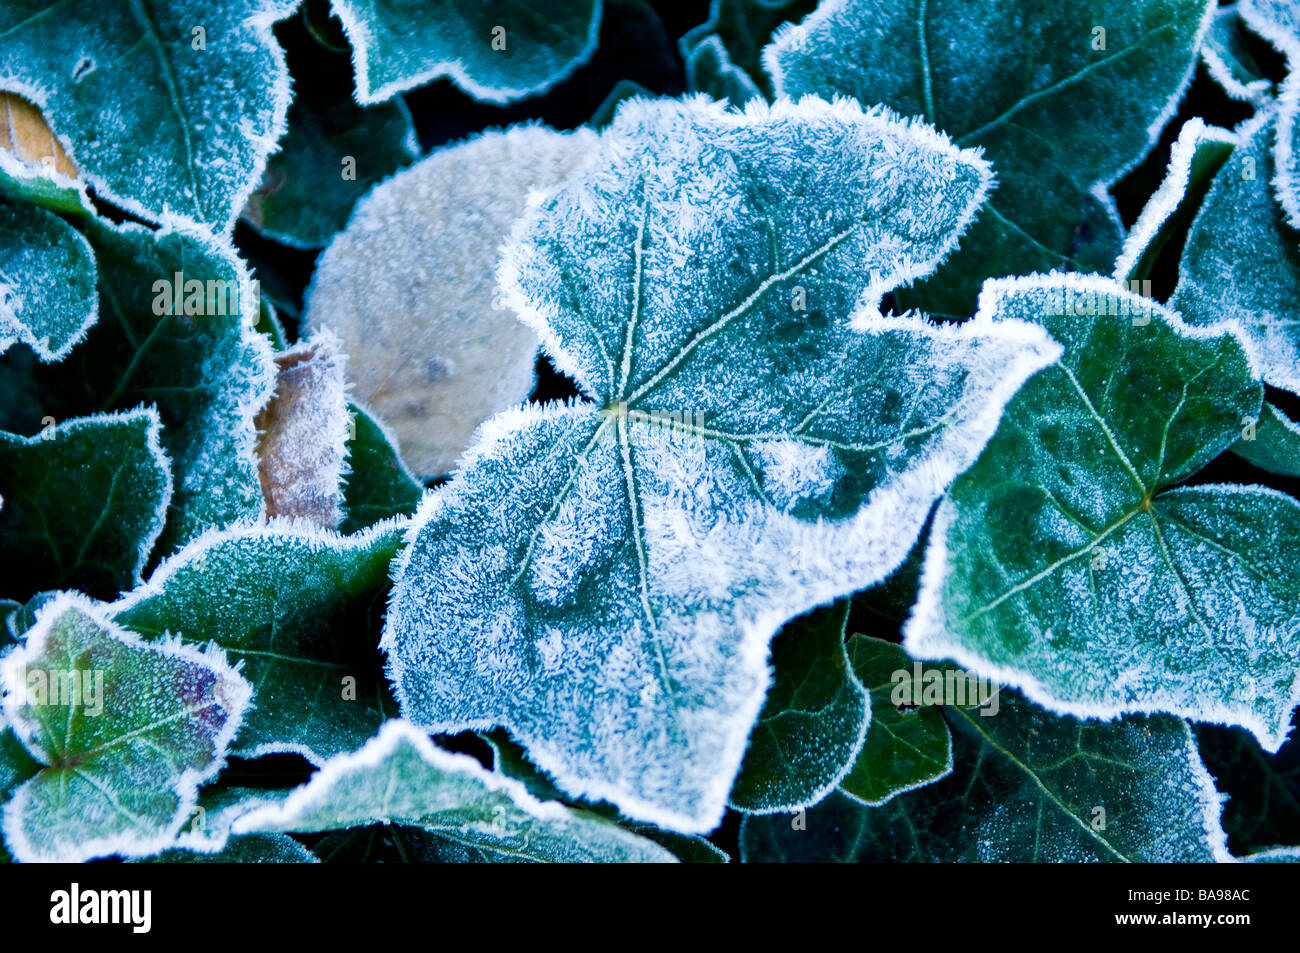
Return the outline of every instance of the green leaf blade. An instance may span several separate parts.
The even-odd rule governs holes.
[[[5,687],[4,715],[23,745],[43,767],[20,787],[3,811],[5,843],[17,859],[73,862],[108,855],[143,856],[168,845],[196,803],[198,785],[218,771],[252,694],[251,686],[215,652],[200,652],[171,641],[151,646],[110,622],[93,603],[69,593],[44,606],[22,645],[0,661],[0,679]]]

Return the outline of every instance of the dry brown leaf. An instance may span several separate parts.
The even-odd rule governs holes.
[[[35,105],[12,93],[0,92],[0,148],[10,152],[27,163],[51,166],[58,172],[70,178],[78,177],[78,170]]]
[[[277,378],[275,394],[257,418],[259,474],[268,517],[288,517],[308,520],[329,530],[337,527],[342,518],[342,482],[349,422],[344,374],[345,358],[333,336],[326,331],[276,356]]]

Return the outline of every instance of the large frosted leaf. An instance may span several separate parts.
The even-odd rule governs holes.
[[[443,861],[568,862],[586,861],[671,862],[676,858],[662,847],[597,816],[533,798],[518,781],[487,771],[471,758],[439,749],[407,722],[391,721],[359,751],[334,757],[304,785],[277,802],[260,805],[232,822],[233,833],[332,831],[378,823],[414,826],[434,835]]]
[[[744,812],[762,814],[796,810],[819,802],[851,768],[863,744],[871,714],[866,691],[855,676],[846,653],[845,634],[849,603],[845,600],[814,611],[787,624],[772,642],[771,664],[776,673],[765,704],[752,731],[742,767],[729,797],[731,806]]]
[[[436,476],[451,469],[475,429],[488,415],[523,402],[533,390],[537,340],[500,301],[495,283],[499,251],[516,220],[524,213],[531,189],[555,186],[589,155],[596,137],[588,130],[560,134],[539,126],[517,126],[505,131],[491,131],[463,143],[441,149],[384,182],[360,202],[347,229],[335,238],[321,257],[308,294],[305,322],[309,328],[327,328],[340,337],[356,393],[395,433],[406,461],[421,476]]]
[[[172,493],[171,471],[160,444],[160,421],[153,409],[139,409],[132,412],[74,419],[48,428],[30,438],[0,431],[0,558],[6,566],[2,591],[8,596],[25,599],[42,590],[75,587],[88,594],[110,599],[137,582],[162,528]]]
[[[1032,380],[1008,407],[997,434],[977,464],[958,480],[936,513],[918,602],[906,629],[906,649],[917,658],[950,659],[1017,688],[1052,710],[1108,719],[1126,711],[1161,711],[1248,728],[1269,751],[1281,746],[1300,692],[1300,581],[1293,570],[1300,556],[1300,502],[1260,486],[1176,486],[1234,443],[1259,413],[1262,393],[1237,337],[1226,327],[1192,328],[1166,309],[1104,280],[1073,275],[990,281],[980,299],[983,313],[1040,322],[1066,348],[1062,359]]]
[[[378,103],[398,93],[446,76],[472,97],[489,102],[503,103],[545,91],[587,59],[597,44],[602,0],[478,0],[468,3],[451,0],[331,0],[353,47],[358,101],[363,104]]]
[[[849,658],[858,679],[869,690],[872,719],[864,744],[851,769],[840,782],[841,791],[866,804],[877,807],[901,793],[915,789],[947,775],[952,771],[952,745],[950,732],[939,710],[931,706],[912,707],[917,699],[923,699],[924,684],[916,681],[913,662],[898,645],[855,633],[848,643]],[[923,673],[932,667],[924,666]]]
[[[27,405],[21,424],[34,432],[46,414],[60,420],[104,410],[128,410],[143,404],[154,404],[163,423],[162,442],[172,464],[175,493],[160,549],[168,553],[209,528],[264,516],[265,508],[257,471],[255,417],[272,393],[276,375],[268,339],[254,329],[260,312],[256,286],[229,244],[203,232],[165,229],[155,231],[133,224],[114,226],[87,219],[80,224],[95,249],[99,270],[100,317],[83,342],[61,363],[27,368],[19,377],[28,395],[7,400],[15,411]]]
[[[842,794],[835,794],[795,823],[787,816],[745,818],[740,836],[743,861],[1073,862],[1086,861],[1202,862],[1229,859],[1220,823],[1221,800],[1199,756],[1186,723],[1168,716],[1132,717],[1113,723],[1084,722],[1049,716],[1004,689],[998,714],[990,718],[956,706],[941,709],[954,734],[955,763],[952,774],[935,784],[899,796],[880,808],[867,807]]]
[[[841,93],[921,117],[952,136],[959,146],[982,146],[1000,184],[952,260],[912,296],[930,312],[968,315],[984,277],[1063,269],[1110,273],[1124,232],[1107,188],[1146,154],[1173,111],[1193,71],[1200,42],[1216,7],[1211,0],[1105,0],[1084,5],[1070,0],[825,0],[807,20],[781,30],[763,55],[778,94]],[[1100,120],[1105,116],[1124,116],[1123,122]]]
[[[380,660],[375,650],[371,614],[379,612],[391,562],[405,527],[400,521],[381,523],[356,536],[342,537],[305,524],[276,520],[267,525],[208,532],[162,563],[146,583],[108,608],[117,622],[151,639],[169,633],[197,643],[213,641],[239,662],[256,689],[255,702],[233,752],[245,757],[292,750],[317,763],[370,737],[393,706],[379,677]]]
[[[1282,209],[1275,202],[1271,185],[1273,162],[1270,147],[1275,111],[1266,111],[1237,131],[1238,145],[1218,172],[1186,238],[1179,270],[1179,282],[1169,302],[1190,324],[1206,325],[1229,319],[1241,327],[1248,351],[1270,385],[1300,393],[1300,241],[1285,223]]]
[[[1256,428],[1247,428],[1241,439],[1231,448],[1235,453],[1255,466],[1272,473],[1290,477],[1300,477],[1300,425],[1292,421],[1273,405],[1265,402]]]
[[[44,606],[22,645],[0,660],[4,715],[23,745],[43,768],[22,784],[3,811],[5,845],[17,860],[74,862],[109,855],[144,856],[169,845],[196,803],[198,785],[217,773],[247,706],[253,689],[213,648],[205,653],[171,640],[148,644],[112,623],[96,605],[75,594],[65,594]]]
[[[0,31],[6,39],[0,53],[0,87],[23,94],[39,107],[88,182],[103,197],[153,222],[180,219],[228,232],[261,175],[264,162],[284,130],[290,95],[283,53],[272,35],[271,24],[294,9],[296,0],[228,0],[219,4],[188,0],[164,0],[148,4],[133,0],[106,0],[90,6],[34,0],[13,0],[0,8]]]
[[[43,361],[60,360],[81,340],[96,317],[96,271],[92,248],[81,234],[55,215],[38,208],[0,207],[0,354],[15,342],[29,345]]]
[[[1057,351],[1043,333],[1017,321],[938,328],[916,317],[885,318],[876,311],[881,292],[931,269],[953,244],[984,192],[987,167],[930,130],[846,103],[751,104],[743,114],[697,97],[684,102],[631,100],[621,107],[593,163],[523,223],[504,265],[503,283],[516,310],[539,331],[555,364],[573,375],[595,402],[525,408],[497,416],[482,428],[456,479],[425,499],[399,563],[383,642],[404,714],[439,731],[504,725],[567,793],[614,803],[626,816],[689,832],[709,829],[718,821],[768,684],[767,643],[785,620],[882,579],[906,556],[936,496],[978,455],[1007,398]]]

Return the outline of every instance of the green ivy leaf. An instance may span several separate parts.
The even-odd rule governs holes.
[[[724,99],[735,105],[741,105],[753,98],[763,98],[763,94],[750,76],[731,62],[727,51],[718,37],[709,35],[690,50],[685,63],[688,89],[703,92],[717,99]]]
[[[256,687],[256,707],[248,714],[233,753],[247,758],[278,752],[295,752],[318,764],[338,752],[349,750],[371,736],[386,716],[387,701],[367,617],[381,606],[390,564],[406,526],[398,520],[377,524],[358,536],[344,537],[305,524],[277,520],[267,525],[208,532],[162,563],[146,583],[108,608],[116,622],[150,639],[169,633],[193,642],[214,642],[242,664],[242,670]]]
[[[399,824],[421,828],[436,840],[441,861],[499,861],[568,862],[582,861],[669,862],[676,859],[666,850],[601,818],[551,802],[536,801],[518,782],[485,770],[469,756],[447,753],[406,722],[391,721],[360,750],[332,758],[309,782],[275,803],[260,805],[232,822],[233,833],[332,831],[376,823]]]
[[[940,314],[967,316],[984,277],[1063,269],[1111,273],[1124,230],[1107,188],[1149,151],[1191,78],[1200,44],[1216,5],[1210,0],[1116,0],[1080,5],[1072,0],[1000,0],[975,4],[959,0],[825,0],[807,20],[780,30],[763,56],[779,95],[844,94],[924,118],[965,147],[982,147],[1000,183],[957,253],[933,278],[899,300]],[[1124,122],[1104,121],[1105,116],[1124,116]]]
[[[1265,402],[1258,422],[1253,431],[1248,430],[1238,442],[1232,446],[1233,452],[1255,466],[1272,473],[1290,477],[1300,477],[1300,425],[1292,421],[1271,403]]]
[[[770,665],[776,672],[763,709],[751,733],[745,757],[730,796],[730,806],[745,813],[763,814],[797,810],[818,802],[839,783],[859,755],[872,714],[866,691],[855,675],[846,652],[845,635],[849,602],[842,600],[787,623],[772,641]]]
[[[174,494],[159,552],[169,553],[208,529],[261,518],[265,512],[256,456],[255,417],[273,393],[276,371],[268,338],[255,330],[260,311],[256,286],[230,244],[201,231],[153,230],[129,223],[118,226],[88,219],[80,224],[95,250],[99,271],[100,320],[92,327],[84,343],[58,364],[27,367],[10,379],[28,392],[6,397],[14,407],[28,407],[21,423],[35,431],[43,414],[61,420],[105,410],[126,410],[146,403],[156,406],[163,425],[162,443],[172,463]]]
[[[0,558],[6,565],[5,593],[24,600],[43,590],[74,587],[97,597],[110,598],[137,583],[162,529],[173,489],[169,464],[160,444],[160,421],[155,410],[142,408],[131,412],[74,419],[45,429],[31,438],[0,431]]]
[[[1201,50],[1201,58],[1211,76],[1232,98],[1261,106],[1268,98],[1273,84],[1264,75],[1243,40],[1244,27],[1239,14],[1239,3],[1218,9],[1204,40]]]
[[[278,152],[269,158],[261,184],[243,209],[243,218],[265,235],[296,248],[322,248],[347,222],[355,203],[377,183],[420,156],[410,113],[400,97],[373,107],[359,107],[352,98],[350,85],[333,96],[323,83],[301,84],[289,112],[288,129]]]
[[[38,208],[0,207],[0,354],[16,342],[29,346],[42,361],[60,361],[84,336],[97,314],[95,260],[90,245],[81,234],[54,214]]]
[[[690,88],[709,92],[717,98],[724,98],[718,86],[699,76],[700,64],[692,62],[702,57],[721,64],[739,92],[752,87],[754,94],[772,98],[771,81],[763,69],[762,51],[780,24],[803,18],[817,8],[816,0],[711,0],[708,19],[683,35],[679,41],[679,48],[686,65]],[[732,103],[739,104],[746,100],[731,98]]]
[[[1114,270],[1114,278],[1136,291],[1145,287],[1149,298],[1150,281],[1161,255],[1169,244],[1185,234],[1200,208],[1215,175],[1232,152],[1237,140],[1232,133],[1214,126],[1207,126],[1197,117],[1185,123],[1172,147],[1166,175],[1160,187],[1147,203],[1126,239]]]
[[[43,767],[19,787],[3,812],[3,839],[17,860],[75,862],[108,855],[145,856],[169,845],[196,803],[198,785],[216,774],[248,705],[253,688],[213,648],[205,652],[171,641],[149,644],[112,623],[95,604],[75,594],[63,594],[43,608],[23,644],[0,660],[4,715],[21,743]]]
[[[1041,331],[1016,321],[940,329],[917,317],[881,317],[877,306],[882,292],[935,267],[979,204],[988,174],[983,162],[924,127],[842,102],[751,103],[743,113],[697,98],[624,103],[591,164],[538,208],[506,251],[502,285],[517,313],[537,330],[556,366],[570,373],[594,402],[521,408],[487,422],[452,481],[425,499],[399,561],[383,642],[404,714],[439,732],[504,725],[570,795],[613,802],[626,816],[684,832],[708,831],[720,818],[770,679],[765,662],[770,639],[785,620],[882,579],[906,556],[937,496],[977,456],[1009,396],[1057,350]]]
[[[344,477],[344,522],[339,530],[345,534],[353,534],[383,520],[413,514],[424,492],[424,487],[401,461],[394,437],[366,410],[355,404],[349,404],[351,431],[347,444],[347,472]]]
[[[1230,860],[1219,820],[1222,801],[1198,755],[1186,722],[1167,716],[1131,717],[1110,724],[1049,716],[1004,689],[996,717],[954,706],[941,709],[954,734],[955,763],[951,774],[939,782],[899,796],[881,807],[868,807],[837,793],[802,817],[747,817],[741,827],[741,856],[745,862],[795,861],[1030,862],[1127,861],[1144,862],[1198,862]]]
[[[503,103],[544,92],[588,59],[597,46],[602,0],[497,0],[491,3],[467,3],[443,0],[331,0],[353,48],[358,102],[369,105],[445,76],[472,97],[486,102]]]
[[[284,129],[290,94],[284,56],[270,27],[297,6],[296,0],[229,0],[218,5],[188,0],[106,0],[93,8],[35,0],[15,0],[0,8],[0,31],[7,39],[0,53],[0,87],[20,94],[35,103],[95,192],[132,213],[152,221],[187,221],[228,234]]]
[[[1271,185],[1273,162],[1269,147],[1274,111],[1264,111],[1237,131],[1238,145],[1217,174],[1187,236],[1179,268],[1179,282],[1168,304],[1191,324],[1208,325],[1229,319],[1241,327],[1245,346],[1268,384],[1300,394],[1300,257],[1300,243],[1285,223],[1282,209],[1275,202]]]
[[[92,216],[96,214],[84,182],[61,171],[53,164],[25,161],[6,149],[0,148],[0,199],[19,205],[31,204],[50,211],[72,216]]]
[[[952,744],[950,732],[939,710],[931,706],[900,707],[896,698],[909,700],[920,698],[921,685],[915,683],[913,662],[898,645],[855,633],[848,643],[849,658],[858,679],[869,690],[872,720],[863,746],[850,770],[839,783],[841,791],[870,806],[882,805],[897,795],[921,787],[946,776],[952,771]],[[897,694],[902,686],[907,694]]]
[[[1165,711],[1190,718],[1245,727],[1271,752],[1282,744],[1300,691],[1300,582],[1290,568],[1300,556],[1300,502],[1262,486],[1176,486],[1238,440],[1244,423],[1258,418],[1262,395],[1239,339],[1225,326],[1192,328],[1166,309],[1102,279],[1053,275],[989,282],[980,300],[983,313],[1041,323],[1066,349],[1060,361],[1030,381],[1012,403],[979,462],[958,481],[936,513],[920,594],[905,633],[907,651],[918,658],[950,659],[1017,688],[1054,711],[1107,719],[1129,711]]]

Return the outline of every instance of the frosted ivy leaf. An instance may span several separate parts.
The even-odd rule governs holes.
[[[276,802],[260,805],[232,822],[234,834],[277,832],[321,832],[378,823],[416,826],[442,840],[449,859],[548,862],[604,861],[631,862],[673,862],[670,852],[597,816],[533,798],[518,782],[485,770],[469,756],[447,752],[433,745],[426,736],[404,721],[390,721],[358,751],[339,755],[327,762],[307,783]]]
[[[913,662],[898,645],[855,633],[848,642],[848,654],[858,680],[869,690],[872,719],[863,747],[839,785],[842,792],[867,805],[878,806],[901,794],[947,776],[952,770],[952,738],[938,707],[923,705],[926,673],[936,669]],[[977,691],[967,696],[968,683],[963,682],[963,700],[972,708],[980,701]],[[916,679],[916,667],[922,670],[921,680]],[[984,707],[991,708],[986,697]]]
[[[1083,5],[1073,0],[825,0],[805,22],[783,28],[763,55],[778,95],[842,94],[921,117],[953,137],[958,146],[982,146],[1000,183],[957,253],[932,280],[899,298],[939,314],[968,315],[983,277],[1062,269],[1110,273],[1124,230],[1107,188],[1146,154],[1173,113],[1194,71],[1198,49],[1216,8],[1213,0],[1106,0]]]
[[[753,98],[763,98],[762,93],[749,75],[732,63],[727,51],[718,37],[709,35],[691,49],[685,63],[688,88],[692,91],[704,92],[716,99],[724,99],[735,105],[741,105]]]
[[[41,360],[55,361],[64,357],[83,336],[95,319],[97,310],[95,261],[90,245],[80,233],[55,215],[38,208],[0,207],[0,354],[14,343],[23,343],[33,349]]]
[[[262,233],[292,247],[320,248],[345,226],[356,202],[374,185],[421,155],[410,114],[402,98],[365,108],[354,102],[351,79],[339,84],[331,73],[335,63],[307,63],[303,71],[314,68],[311,82],[298,84],[288,116],[288,130],[280,144],[280,150],[269,158],[262,181],[243,209],[242,218]]]
[[[272,394],[276,371],[267,337],[255,330],[260,312],[256,285],[229,243],[204,232],[164,228],[156,231],[130,223],[114,226],[97,219],[84,219],[78,223],[94,248],[99,271],[100,317],[81,344],[60,363],[35,366],[0,383],[0,387],[21,386],[27,394],[6,394],[3,402],[16,409],[28,405],[23,425],[35,431],[46,414],[60,421],[106,409],[125,411],[143,404],[154,404],[163,423],[162,442],[173,467],[174,491],[170,513],[160,544],[161,553],[169,553],[208,528],[263,517],[265,510],[258,472],[254,418]]]
[[[394,707],[378,675],[380,661],[371,635],[388,581],[388,569],[406,525],[401,521],[382,522],[355,536],[343,537],[306,523],[274,520],[267,525],[208,532],[162,563],[146,583],[107,608],[116,621],[150,639],[168,633],[196,643],[214,642],[237,660],[256,689],[256,707],[249,713],[233,752],[247,758],[289,750],[317,764],[369,737]]]
[[[1188,233],[1179,266],[1179,282],[1169,302],[1192,325],[1210,325],[1226,319],[1240,326],[1247,351],[1262,371],[1264,382],[1300,394],[1300,242],[1287,224],[1273,194],[1271,144],[1275,110],[1263,111],[1237,131],[1238,145],[1217,173]]]
[[[863,746],[872,712],[866,692],[850,665],[845,646],[845,629],[850,603],[846,599],[791,621],[773,639],[770,663],[775,673],[764,707],[752,731],[742,765],[728,802],[742,812],[763,814],[797,810],[819,802],[836,786],[852,766]]]
[[[110,598],[137,583],[163,527],[172,492],[171,472],[160,442],[160,420],[152,407],[129,412],[78,418],[47,427],[30,438],[0,431],[0,560],[6,565],[3,593],[24,600],[41,590],[74,587],[94,596]]]
[[[1235,99],[1258,105],[1263,103],[1271,91],[1272,83],[1266,78],[1243,41],[1244,28],[1239,15],[1237,3],[1217,10],[1201,48],[1201,58],[1209,73],[1228,95]]]
[[[948,705],[940,709],[954,736],[953,773],[934,784],[900,795],[881,807],[867,807],[840,793],[809,810],[796,830],[789,816],[747,817],[741,825],[741,856],[745,862],[783,861],[1038,862],[1124,861],[1156,863],[1230,860],[1220,822],[1221,798],[1199,757],[1186,722],[1167,716],[1134,716],[1112,723],[1082,722],[1043,713],[1008,690],[1002,690],[998,715],[984,718],[977,711]]]
[[[595,401],[521,408],[485,423],[453,481],[425,499],[400,560],[383,642],[404,714],[439,731],[504,725],[570,795],[612,801],[626,816],[687,832],[710,829],[719,818],[768,685],[767,644],[783,621],[883,578],[908,553],[936,496],[977,456],[1007,400],[1057,349],[1043,333],[1017,321],[938,328],[917,317],[882,317],[876,308],[882,292],[929,271],[952,246],[985,192],[988,168],[931,130],[844,102],[750,103],[743,114],[696,98],[624,103],[591,165],[522,223],[502,268],[512,306],[538,331],[552,357]]]
[[[472,97],[486,102],[503,103],[544,92],[590,58],[598,39],[602,0],[484,0],[468,3],[451,0],[330,0],[353,48],[358,103],[371,104],[445,76]]]
[[[491,414],[525,401],[535,384],[536,337],[502,304],[495,281],[500,247],[525,209],[529,190],[558,184],[591,153],[596,137],[589,129],[560,134],[540,126],[516,126],[504,131],[490,131],[465,142],[442,148],[385,181],[360,202],[347,229],[335,238],[320,259],[306,298],[305,326],[331,329],[343,343],[357,397],[394,431],[405,459],[420,476],[436,476],[451,469],[477,426]]]
[[[346,517],[340,529],[345,535],[357,532],[383,519],[411,515],[415,510],[424,492],[423,486],[406,467],[400,458],[395,437],[365,409],[349,403],[350,433],[347,445],[347,472],[344,476],[344,509]]]
[[[1257,423],[1252,426],[1248,423],[1241,438],[1232,447],[1233,452],[1253,465],[1269,472],[1288,477],[1300,477],[1300,425],[1290,419],[1271,403],[1265,402]]]
[[[1264,754],[1249,734],[1241,729],[1202,724],[1196,728],[1196,737],[1199,751],[1209,771],[1226,797],[1223,823],[1231,851],[1238,856],[1273,847],[1300,844],[1300,742],[1294,734],[1276,754]]]
[[[345,359],[334,336],[326,331],[276,355],[277,378],[274,396],[257,416],[259,476],[268,516],[304,519],[328,530],[336,529],[341,521],[342,484],[349,427],[349,415],[344,376]]]
[[[1292,570],[1300,556],[1300,502],[1263,486],[1177,486],[1238,440],[1243,421],[1258,418],[1262,392],[1239,340],[1227,325],[1194,329],[1165,308],[1102,279],[1051,275],[990,282],[981,297],[982,314],[1040,322],[1066,348],[1062,359],[1030,381],[1012,402],[979,462],[957,481],[936,514],[918,601],[905,630],[905,647],[915,658],[951,659],[997,681],[1023,689],[1030,698],[1056,711],[1106,719],[1128,711],[1160,711],[1248,728],[1270,752],[1281,746],[1300,693],[1300,581]]]
[[[771,98],[771,82],[763,68],[761,54],[775,30],[785,22],[802,19],[817,7],[816,0],[711,0],[708,19],[683,35],[678,44],[685,64],[691,89],[708,92],[716,98],[722,98],[723,89],[711,84],[704,84],[699,73],[701,56],[725,65],[724,74],[728,74],[738,90],[752,87],[755,94]],[[731,98],[732,103],[738,105],[746,100]]]
[[[1150,287],[1141,283],[1149,282],[1160,256],[1174,235],[1185,229],[1197,211],[1215,175],[1232,152],[1237,140],[1229,131],[1213,126],[1206,126],[1200,118],[1193,118],[1184,125],[1172,147],[1165,177],[1160,187],[1147,203],[1126,239],[1113,272],[1113,277],[1136,291]]]
[[[108,855],[143,856],[168,846],[196,803],[198,785],[216,774],[249,703],[252,688],[213,647],[204,652],[169,639],[150,645],[110,621],[95,604],[75,594],[63,594],[43,608],[23,644],[0,660],[4,715],[28,753],[43,767],[20,786],[3,811],[3,832],[7,847],[17,860],[75,862]]]
[[[0,87],[21,94],[38,106],[86,179],[100,196],[147,220],[198,223],[228,233],[283,131],[291,93],[283,55],[271,32],[272,23],[296,8],[294,0],[231,0],[218,4],[189,0],[163,0],[148,7],[126,0],[105,0],[94,5],[51,5],[43,0],[14,0],[0,7],[0,31],[6,38],[0,53]]]

